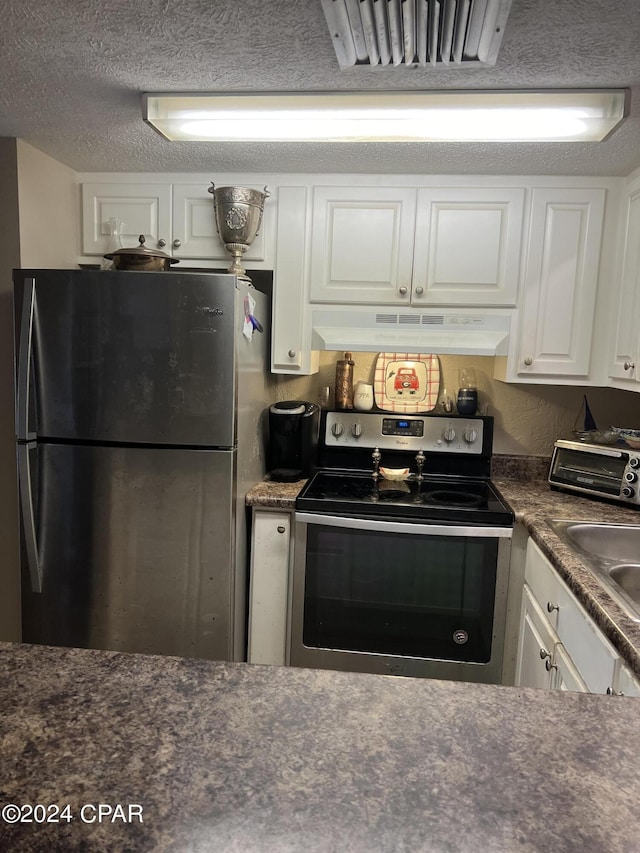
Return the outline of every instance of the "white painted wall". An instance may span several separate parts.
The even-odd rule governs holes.
[[[75,268],[80,228],[78,221],[76,195],[78,191],[76,173],[72,170],[21,140],[17,140],[17,149],[19,185],[19,224],[21,239],[21,266],[25,268]]]

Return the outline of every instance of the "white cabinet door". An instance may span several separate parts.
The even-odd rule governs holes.
[[[173,184],[173,228],[171,252],[176,258],[203,259],[220,261],[220,266],[226,269],[231,263],[231,256],[224,247],[216,228],[213,198],[205,184]],[[249,266],[251,261],[263,261],[265,256],[264,225],[268,215],[267,200],[261,229],[243,257]]]
[[[563,691],[582,692],[589,692],[588,688],[575,665],[562,644],[558,643],[555,647],[553,659],[552,670],[554,674],[552,681],[552,688]]]
[[[248,637],[248,663],[285,665],[287,656],[287,626],[291,530],[291,513],[286,511],[264,510],[254,510],[251,541],[249,622]]]
[[[623,256],[622,276],[613,349],[609,372],[611,378],[624,381],[615,383],[633,390],[640,390],[640,333],[639,329],[640,309],[640,177],[632,182],[628,189]]]
[[[556,638],[547,619],[538,605],[526,583],[523,590],[520,634],[516,667],[516,686],[551,689],[553,671],[551,667]]]
[[[533,192],[528,250],[526,260],[520,338],[517,356],[517,375],[522,376],[545,376],[588,377],[603,224],[605,197],[605,189],[535,188]]]
[[[159,183],[102,183],[83,183],[82,188],[82,250],[85,255],[103,255],[107,250],[110,232],[109,223],[110,218],[118,218],[121,222],[120,234],[123,248],[138,246],[139,235],[144,234],[148,248],[159,249],[171,253],[171,185]]]
[[[620,661],[619,655],[562,580],[534,540],[528,539],[525,563],[525,598],[534,602],[535,608],[530,604],[529,609],[534,609],[545,622],[554,642],[564,647],[558,651],[551,648],[550,664],[565,687],[576,681],[576,675],[590,692],[605,693],[612,684]],[[524,624],[520,630],[526,634],[529,630]],[[566,661],[565,657],[569,658],[571,665]]]
[[[451,304],[497,306],[512,306],[516,304],[519,279],[525,189],[521,188],[431,188],[418,190],[413,279],[413,303],[418,304]]]
[[[613,683],[619,657],[615,650],[566,587],[559,599],[557,633],[590,692],[605,694]]]
[[[313,189],[312,232],[310,254],[310,297],[312,302],[358,303],[369,304],[410,303],[416,196],[416,189],[399,187],[319,187]]]
[[[307,243],[307,188],[302,186],[296,187],[279,187],[277,208],[276,249],[272,314],[272,371],[277,373],[310,374],[318,370],[318,353],[311,352],[311,312],[307,310],[305,282],[305,259]]]
[[[640,682],[626,666],[620,664],[611,692],[616,695],[620,695],[630,697],[640,697]]]

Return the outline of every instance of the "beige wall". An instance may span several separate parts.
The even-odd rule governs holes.
[[[19,223],[21,238],[21,266],[25,268],[65,268],[76,267],[77,243],[79,236],[76,199],[77,188],[75,174],[72,170],[19,139],[17,145],[19,182]]]
[[[20,640],[20,618],[18,509],[15,454],[12,269],[19,267],[46,267],[63,268],[75,265],[77,227],[74,199],[76,188],[73,172],[25,143],[14,139],[0,138],[0,223],[3,245],[0,267],[0,468],[3,473],[0,484],[0,640]]]
[[[0,482],[0,601],[0,640],[20,640],[18,548],[18,525],[15,452],[13,342],[12,269],[21,265],[18,220],[18,188],[16,139],[0,138],[0,222],[3,250],[0,256],[0,468],[3,473]]]
[[[441,356],[441,389],[447,389],[454,397],[458,387],[458,369],[463,366],[474,367],[477,373],[480,408],[495,417],[494,453],[525,455],[550,455],[555,438],[569,436],[577,421],[578,429],[583,426],[581,409],[585,393],[598,427],[613,425],[640,428],[640,395],[615,389],[513,384],[508,384],[493,379],[494,361],[493,357]],[[336,359],[341,357],[342,353],[324,352],[320,354],[320,371],[312,377],[277,377],[276,399],[303,399],[317,403],[320,387],[327,385],[334,387]],[[373,381],[377,353],[354,353],[354,380]]]

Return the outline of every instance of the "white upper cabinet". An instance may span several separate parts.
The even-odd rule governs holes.
[[[456,188],[445,187],[418,190],[413,276],[413,301],[417,304],[454,304],[496,306],[512,306],[516,304],[518,290],[525,192],[522,188],[469,187]]]
[[[625,200],[626,208],[623,219],[623,235],[621,284],[615,328],[611,338],[613,344],[609,367],[609,375],[616,386],[640,391],[640,198],[640,175],[629,184]]]
[[[102,256],[109,248],[111,218],[120,220],[120,236],[123,247],[134,247],[138,245],[139,235],[144,234],[148,248],[170,251],[171,229],[171,184],[165,183],[100,182],[96,183],[83,183],[82,188],[82,254]]]
[[[516,381],[556,382],[559,377],[585,382],[589,376],[604,215],[606,190],[601,188],[536,187],[532,191],[531,209],[524,275],[524,286],[521,300],[520,327],[514,339],[506,376],[500,377]]]
[[[412,265],[415,225],[416,189],[402,187],[330,187],[320,186],[313,189],[310,283],[310,298],[312,302],[328,302],[374,304],[387,304],[395,302],[410,302]]]
[[[385,187],[322,187],[314,188],[312,223],[310,298],[312,302],[413,305],[514,306],[517,297],[525,190],[520,188],[441,187],[437,188]]]
[[[228,268],[232,259],[221,241],[216,229],[213,198],[205,181],[197,183],[143,182],[132,181],[107,181],[82,183],[82,252],[84,256],[102,256],[107,250],[110,233],[109,220],[114,217],[121,221],[120,235],[123,248],[136,247],[141,233],[146,237],[146,247],[161,250],[180,260],[194,260],[200,263],[191,265],[215,268]],[[273,216],[267,199],[260,231],[243,257],[249,269],[253,263],[256,268],[271,268],[274,264],[267,265],[267,242],[265,235]]]
[[[316,372],[318,368],[318,354],[311,351],[310,313],[307,309],[305,286],[305,261],[307,253],[307,198],[309,191],[305,186],[279,187],[277,205],[276,244],[272,314],[272,340],[271,359],[273,372],[304,375]]]
[[[218,260],[224,266],[231,264],[231,257],[217,233],[213,198],[205,184],[173,184],[172,219],[173,223],[171,253],[174,257],[181,258]],[[262,226],[243,258],[249,264],[254,261],[263,261],[265,257],[265,246],[264,233],[265,219],[263,214]]]

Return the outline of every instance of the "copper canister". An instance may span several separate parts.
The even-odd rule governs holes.
[[[353,410],[353,377],[354,363],[351,352],[345,352],[343,359],[338,359],[336,363],[335,390],[335,407],[339,410]]]

